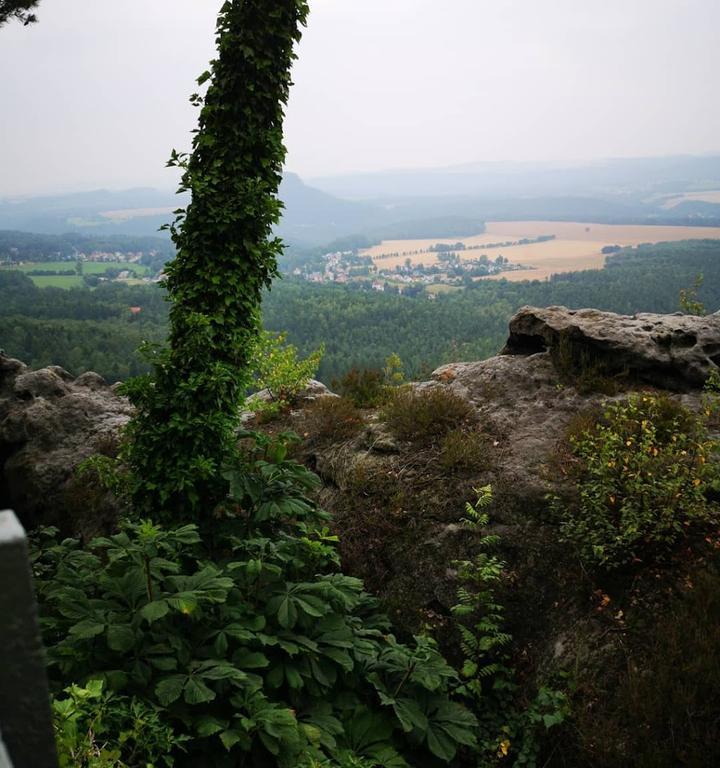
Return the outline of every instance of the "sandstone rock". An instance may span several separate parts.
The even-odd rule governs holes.
[[[132,409],[127,400],[118,396],[96,373],[86,373],[76,379],[56,365],[31,372],[20,362],[0,355],[0,477],[1,481],[0,506],[14,508],[25,525],[31,526],[39,521],[63,525],[66,511],[66,489],[75,467],[88,456],[105,451],[117,440],[120,431],[130,418]]]
[[[626,372],[655,386],[680,391],[702,387],[710,371],[720,366],[720,313],[701,317],[680,314],[665,315],[644,313],[628,316],[590,309],[571,310],[564,307],[535,308],[525,306],[510,320],[510,334],[502,355],[526,355],[553,349],[575,356],[585,354],[599,362],[607,372]]]
[[[95,372],[88,371],[80,375],[75,381],[75,387],[85,387],[92,390],[97,390],[108,386],[104,378]]]
[[[15,380],[14,387],[14,391],[17,397],[24,399],[29,399],[37,397],[54,397],[64,395],[67,391],[66,381],[54,371],[47,368],[20,374]]]

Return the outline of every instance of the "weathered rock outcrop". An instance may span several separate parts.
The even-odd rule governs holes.
[[[49,523],[63,522],[65,515],[67,485],[76,466],[84,459],[93,454],[111,452],[116,445],[120,429],[127,423],[132,411],[130,404],[94,373],[88,372],[76,378],[56,365],[33,371],[19,361],[0,355],[0,461],[1,477],[0,506],[14,508],[27,526],[39,521]]]
[[[667,315],[643,313],[627,316],[590,309],[571,310],[564,307],[534,308],[525,306],[511,319],[509,339],[501,354],[512,355],[526,355],[551,349],[557,350],[568,359],[568,365],[585,354],[586,359],[603,367],[608,372],[629,372],[642,381],[672,390],[685,391],[702,386],[710,371],[720,364],[720,313],[702,317],[677,314]]]

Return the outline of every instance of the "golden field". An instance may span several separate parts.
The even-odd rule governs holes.
[[[535,238],[544,235],[555,235],[555,240],[539,243],[487,249],[477,249],[457,252],[461,258],[472,259],[484,254],[493,261],[500,254],[513,263],[527,266],[532,269],[507,272],[494,277],[514,281],[545,279],[556,273],[602,268],[606,260],[601,248],[609,245],[632,246],[637,244],[698,239],[720,239],[720,228],[679,226],[627,225],[598,224],[577,222],[529,221],[487,222],[485,233],[474,237],[412,240],[390,240],[363,251],[364,255],[371,256],[379,268],[389,269],[404,264],[408,257],[415,264],[431,265],[437,262],[437,254],[426,251],[433,244],[462,242],[467,246]],[[400,255],[382,258],[391,253]]]

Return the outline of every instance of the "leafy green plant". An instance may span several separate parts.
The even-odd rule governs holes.
[[[288,459],[289,434],[273,440],[250,432],[243,436],[254,445],[241,464],[226,468],[227,498],[211,514],[217,524],[203,537],[194,524],[163,528],[148,521],[123,523],[118,534],[96,540],[84,548],[75,539],[56,543],[50,532],[37,538],[33,559],[52,680],[61,688],[74,681],[102,680],[108,691],[137,701],[159,714],[162,725],[189,738],[182,745],[188,755],[170,751],[178,765],[217,765],[228,764],[292,766],[350,759],[350,755],[389,766],[421,765],[432,755],[445,762],[452,760],[459,746],[475,744],[475,717],[449,695],[458,678],[429,637],[417,637],[410,646],[397,641],[359,580],[339,573],[336,538],[326,529],[326,516],[307,495],[319,482],[306,468]]]
[[[383,417],[394,434],[399,438],[405,440],[431,440],[442,436],[461,425],[474,422],[476,417],[473,407],[462,397],[443,387],[431,387],[419,390],[406,387],[398,387],[392,394],[382,413]]]
[[[150,765],[171,767],[175,764],[173,753],[182,750],[187,737],[175,735],[171,727],[162,721],[160,709],[149,705],[137,698],[124,697],[107,691],[102,680],[89,680],[85,686],[71,685],[52,701],[53,720],[60,768],[145,768]]]
[[[465,527],[479,534],[479,553],[471,560],[455,561],[459,582],[458,603],[452,610],[460,636],[460,647],[464,658],[458,692],[471,703],[479,718],[477,764],[481,768],[503,765],[535,767],[540,753],[540,737],[552,728],[562,723],[569,715],[568,698],[563,692],[544,685],[528,705],[519,701],[517,684],[509,653],[512,636],[504,630],[504,609],[496,594],[507,565],[494,553],[500,542],[499,536],[482,533],[490,520],[488,510],[493,498],[490,485],[476,489],[477,497],[475,503],[466,503],[466,516],[461,520]]]
[[[568,503],[555,496],[551,503],[559,519],[564,540],[576,547],[581,557],[589,564],[611,568],[638,558],[644,558],[670,546],[683,537],[688,526],[715,518],[715,510],[704,494],[715,478],[711,459],[718,446],[708,438],[704,422],[667,396],[647,392],[633,394],[625,401],[610,404],[594,427],[571,439],[571,451],[576,461],[573,476],[577,489],[575,497]]]
[[[401,386],[405,381],[405,373],[403,361],[397,353],[393,353],[386,358],[385,365],[383,372],[384,379],[387,386]]]
[[[697,275],[691,288],[684,288],[680,290],[679,297],[679,302],[680,310],[686,314],[700,316],[706,315],[707,311],[704,304],[697,299],[697,295],[704,281],[704,275],[701,273]]]
[[[271,400],[251,399],[246,404],[249,410],[265,415],[274,416],[288,407],[316,373],[324,351],[323,345],[304,359],[299,359],[297,350],[294,345],[287,343],[287,334],[277,334],[266,331],[262,331],[258,339],[250,364],[253,375],[253,387],[257,390],[267,389]]]

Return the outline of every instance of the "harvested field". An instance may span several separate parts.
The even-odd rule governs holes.
[[[403,264],[409,258],[413,264],[431,265],[438,263],[438,254],[427,250],[433,245],[441,243],[450,245],[462,241],[466,247],[477,246],[482,247],[456,252],[461,259],[474,259],[484,254],[492,261],[501,255],[512,263],[529,267],[529,269],[506,272],[487,279],[506,279],[512,281],[547,279],[551,274],[602,268],[606,257],[602,252],[603,247],[612,245],[631,246],[648,243],[701,239],[720,239],[720,228],[680,226],[630,225],[598,224],[579,222],[530,221],[487,222],[485,234],[461,239],[457,238],[410,240],[390,240],[363,251],[364,255],[370,255],[380,269],[390,269]],[[554,234],[555,239],[544,242],[482,248],[494,244],[537,238]]]

